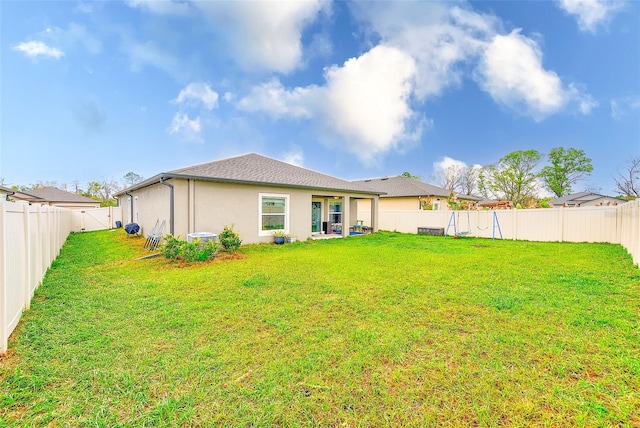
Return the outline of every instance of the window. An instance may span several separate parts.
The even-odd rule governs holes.
[[[330,229],[331,227],[330,233],[338,234],[342,234],[342,201],[329,201],[329,215]]]
[[[289,226],[289,195],[281,194],[267,194],[261,193],[259,196],[259,236],[269,236],[273,231],[280,230],[284,231],[288,234]]]

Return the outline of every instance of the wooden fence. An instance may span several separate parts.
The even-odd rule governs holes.
[[[640,199],[616,206],[571,208],[491,210],[466,211],[388,210],[379,212],[378,221],[378,229],[411,233],[417,233],[419,227],[442,228],[450,235],[454,235],[454,228],[460,234],[486,238],[499,237],[516,240],[569,242],[599,242],[621,244],[632,256],[635,264],[640,264]],[[358,218],[370,218],[369,211],[358,211]]]

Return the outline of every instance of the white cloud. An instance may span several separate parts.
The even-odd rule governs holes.
[[[545,70],[542,65],[542,53],[537,43],[531,39],[521,35],[519,30],[515,30],[507,35],[497,35],[488,43],[476,70],[475,78],[482,89],[488,92],[497,103],[504,105],[523,114],[528,114],[538,121],[558,112],[567,107],[570,103],[577,102],[581,112],[588,113],[594,105],[590,95],[581,93],[574,85],[564,86],[561,79],[555,72]]]
[[[55,27],[48,27],[42,32],[38,34],[39,38],[47,39],[55,44],[65,47],[65,50],[72,50],[75,46],[80,45],[89,53],[94,55],[102,52],[102,42],[90,34],[89,33],[84,26],[74,23],[70,23],[66,29]]]
[[[94,12],[94,7],[95,3],[91,2],[86,2],[80,1],[76,6],[76,11],[80,13],[84,13],[88,14]]]
[[[313,116],[313,103],[316,93],[317,87],[313,86],[304,88],[298,87],[288,91],[279,80],[274,78],[270,81],[257,86],[253,87],[248,95],[240,100],[237,105],[238,108],[245,111],[263,111],[276,118],[286,117],[303,118],[309,118]]]
[[[610,100],[611,114],[612,118],[619,120],[625,116],[629,114],[633,114],[634,111],[640,111],[640,96],[630,96],[621,98]]]
[[[189,5],[184,2],[169,0],[128,0],[127,3],[130,7],[135,8],[145,9],[153,13],[161,15],[183,15],[189,13]]]
[[[201,82],[194,82],[191,83],[181,90],[178,96],[174,101],[174,103],[185,106],[196,105],[200,102],[208,111],[218,106],[218,94],[210,88],[209,84]]]
[[[324,94],[323,110],[324,124],[339,136],[340,144],[366,164],[374,162],[376,157],[397,146],[401,141],[411,137],[412,130],[409,124],[414,115],[409,103],[413,88],[416,71],[416,64],[412,57],[397,48],[379,45],[357,58],[349,59],[342,67],[332,66],[326,72],[327,85]]]
[[[183,141],[196,142],[203,142],[202,134],[203,128],[203,121],[201,115],[204,114],[204,124],[212,124],[212,117],[207,113],[218,106],[219,95],[206,83],[202,82],[192,82],[182,89],[172,103],[178,105],[178,111],[174,116],[172,123],[168,129],[169,133],[176,135]],[[189,119],[189,113],[196,115],[195,119]]]
[[[16,50],[24,53],[28,56],[34,58],[40,56],[48,57],[52,58],[59,59],[64,56],[64,52],[57,48],[49,46],[43,42],[39,41],[20,42],[18,45],[14,46],[14,50]]]
[[[620,1],[602,0],[559,0],[557,4],[566,12],[576,17],[580,31],[595,33],[599,26],[606,25],[616,13],[624,7],[624,2]]]
[[[230,41],[232,52],[240,64],[247,69],[268,70],[285,73],[291,72],[302,64],[302,46],[301,39],[303,30],[308,24],[312,23],[320,12],[329,8],[331,4],[324,0],[313,0],[311,1],[281,1],[277,2],[259,1],[255,2],[205,1],[193,2],[213,23],[215,31],[221,31]]]
[[[416,69],[415,61],[401,50],[387,46],[378,46],[357,58],[348,59],[341,68],[334,65],[325,71],[326,85],[319,86],[298,87],[290,90],[285,88],[277,79],[253,88],[248,95],[237,103],[238,108],[249,111],[263,111],[275,117],[312,118],[324,132],[325,143],[353,154],[364,164],[374,163],[380,156],[404,143],[418,139],[421,132],[421,123],[416,123],[416,116],[410,106],[410,98],[413,88]]]
[[[288,151],[283,154],[282,159],[285,162],[293,165],[302,167],[304,164],[304,154],[302,148],[295,144],[290,147]]]
[[[146,66],[152,66],[164,71],[177,79],[181,79],[185,77],[186,73],[182,64],[171,54],[156,45],[152,40],[144,43],[137,42],[133,42],[125,40],[122,48],[129,57],[131,69],[136,72],[140,71]]]
[[[451,158],[452,157],[445,156],[440,161],[434,162],[433,167],[435,173],[437,174],[454,168],[458,170],[463,170],[461,169],[467,168],[467,164],[465,162]]]
[[[356,16],[376,34],[380,36],[384,44],[396,47],[411,55],[416,62],[417,69],[415,95],[421,100],[441,95],[446,88],[459,86],[464,75],[465,64],[479,54],[482,48],[482,42],[495,32],[497,18],[452,6],[446,3],[428,2],[368,2],[355,4],[352,8]]]
[[[170,134],[177,135],[182,141],[189,142],[196,142],[200,143],[204,140],[201,135],[202,128],[201,124],[201,120],[199,116],[194,119],[190,119],[186,113],[179,112],[176,113],[168,130]]]
[[[373,2],[368,3],[357,3],[351,7],[356,17],[366,26],[368,30],[382,39],[382,43],[400,49],[413,57],[417,67],[415,91],[413,95],[419,100],[424,101],[442,94],[445,90],[460,86],[467,75],[475,67],[475,78],[481,87],[491,95],[496,102],[539,120],[570,107],[586,115],[598,104],[589,95],[576,89],[578,85],[563,82],[556,72],[544,69],[542,65],[542,51],[535,41],[520,34],[518,30],[504,35],[502,20],[495,16],[479,13],[461,3],[433,2]]]

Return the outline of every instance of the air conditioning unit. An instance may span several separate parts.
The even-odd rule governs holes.
[[[211,240],[215,242],[219,241],[218,240],[218,235],[214,233],[206,232],[194,232],[196,233],[187,234],[187,242],[191,242],[197,239],[200,239],[200,242],[206,242]]]

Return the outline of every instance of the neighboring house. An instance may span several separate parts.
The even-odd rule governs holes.
[[[445,210],[449,209],[448,201],[451,192],[447,189],[436,186],[414,179],[402,176],[397,176],[354,181],[354,183],[362,184],[381,193],[379,204],[379,210],[418,210],[422,209],[437,210]],[[472,196],[455,194],[457,202],[466,201],[474,203],[480,199]],[[366,200],[359,204],[359,208],[362,212],[371,209],[366,204]]]
[[[480,209],[502,210],[503,209],[512,209],[515,207],[511,201],[499,200],[486,199],[482,199],[477,202],[476,206]]]
[[[582,207],[605,206],[614,206],[626,202],[626,201],[617,198],[589,192],[579,192],[550,200],[548,203],[554,207]]]
[[[60,207],[75,210],[80,210],[96,208],[100,208],[100,202],[84,196],[79,195],[52,187],[46,187],[44,188],[34,189],[26,191],[17,191],[9,197],[16,201],[28,202],[31,205],[46,205]]]
[[[124,223],[137,222],[142,228],[144,234],[150,233],[158,221],[165,222],[164,232],[185,237],[189,233],[206,232],[220,234],[225,226],[233,226],[244,243],[272,242],[273,232],[279,230],[303,240],[315,235],[326,234],[349,235],[349,227],[357,224],[357,201],[361,199],[369,201],[374,207],[368,220],[377,230],[377,215],[378,193],[363,185],[343,180],[256,154],[248,154],[175,170],[157,175],[116,194],[122,207]]]
[[[15,193],[14,191],[10,189],[3,186],[0,186],[0,198],[4,200],[8,200],[8,196],[9,196]]]

